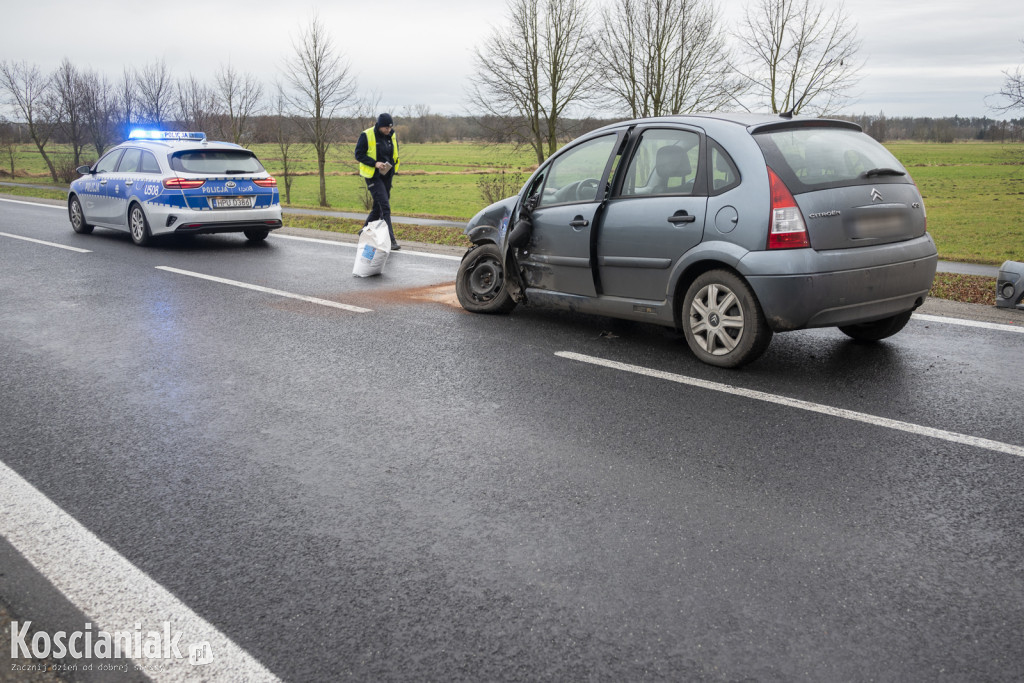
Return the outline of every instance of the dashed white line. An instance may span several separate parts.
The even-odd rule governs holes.
[[[365,313],[372,312],[372,309],[365,308],[323,299],[283,291],[223,278],[165,266],[157,266],[156,269],[202,279],[251,290],[283,297],[300,300],[316,304],[358,313]]]
[[[554,355],[564,358],[617,370],[669,381],[723,393],[757,400],[915,434],[990,450],[1024,458],[1024,446],[1005,443],[974,436],[927,427],[910,423],[768,393],[695,378],[572,352],[560,351]]]
[[[915,319],[927,322],[933,322],[950,324],[987,329],[997,331],[1016,333],[1020,333],[1024,334],[1024,326],[1019,326],[1009,325],[965,319],[914,313],[912,317]]]
[[[151,631],[159,633],[167,621],[172,632],[181,632],[182,659],[147,658],[145,648],[132,658],[155,682],[171,682],[197,680],[256,681],[279,681],[277,677],[243,649],[86,528],[5,464],[0,461],[0,533],[55,587],[88,618],[96,632],[126,631],[140,623],[143,633]],[[212,661],[206,665],[191,666],[188,645],[210,643]],[[84,631],[85,623],[76,627]]]
[[[58,248],[80,253],[91,253],[91,250],[83,249],[55,243],[3,232],[0,232],[0,236],[8,237],[25,241]]]
[[[23,201],[8,199],[4,198],[0,198],[0,201],[5,202],[26,205],[35,207],[39,207],[55,209],[63,211],[67,211],[67,207],[42,203]]]
[[[270,233],[272,237],[277,238],[331,245],[352,248],[356,248],[359,244],[352,242],[346,242],[304,237],[292,235]],[[462,256],[442,254],[403,249],[401,253],[404,255],[412,255],[445,260],[461,261]]]

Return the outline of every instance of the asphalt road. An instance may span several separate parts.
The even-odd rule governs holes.
[[[242,680],[678,680],[851,681],[1020,680],[1024,675],[1024,369],[1024,335],[1007,327],[969,327],[935,318],[915,318],[901,334],[879,345],[857,345],[833,329],[778,334],[762,359],[740,371],[721,371],[695,361],[681,336],[662,328],[520,307],[508,317],[472,316],[454,305],[451,286],[458,260],[410,247],[391,256],[382,278],[353,279],[351,244],[274,236],[260,246],[231,235],[165,241],[143,250],[117,232],[74,235],[60,209],[0,201],[0,460],[19,489],[0,527],[32,519],[21,536],[0,539],[0,601],[44,632],[80,629],[88,619],[109,630],[143,619],[143,631],[165,620],[149,582],[239,648],[213,651]],[[105,550],[83,560],[60,534],[79,525]],[[183,664],[155,680],[227,679],[233,676]],[[130,672],[73,673],[70,678],[135,680]],[[66,588],[82,575],[116,577],[80,588]],[[33,562],[39,545],[58,560]]]

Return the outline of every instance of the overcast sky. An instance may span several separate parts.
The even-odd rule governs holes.
[[[82,67],[92,67],[116,81],[126,66],[139,68],[163,57],[175,79],[193,75],[212,84],[215,70],[230,59],[239,71],[249,71],[270,83],[280,75],[280,66],[293,52],[292,43],[315,10],[356,73],[361,93],[378,92],[381,106],[400,114],[404,106],[426,104],[434,113],[467,114],[465,87],[471,75],[472,51],[505,16],[505,0],[449,0],[437,3],[409,0],[382,2],[343,0],[321,3],[250,0],[243,2],[180,1],[172,4],[91,0],[70,4],[65,0],[5,0],[0,27],[0,60],[26,60],[50,71],[66,56]],[[889,116],[993,116],[984,99],[1001,87],[1005,71],[1024,63],[1024,15],[1021,0],[851,0],[844,5],[863,43],[860,55],[866,62],[847,113],[884,113]],[[728,26],[734,26],[747,0],[718,0]]]

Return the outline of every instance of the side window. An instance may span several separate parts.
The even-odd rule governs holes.
[[[664,129],[653,129],[644,131],[627,169],[622,191],[622,196],[681,195],[693,194],[700,154],[700,137],[695,132]]]
[[[153,154],[143,150],[139,171],[142,173],[157,174],[161,173],[161,170],[157,161]]]
[[[123,150],[118,149],[110,152],[101,158],[97,163],[95,169],[96,173],[104,173],[113,172],[122,154]]]
[[[599,189],[606,183],[605,172],[609,159],[615,148],[617,135],[607,135],[584,143],[570,150],[556,158],[547,172],[547,180],[538,205],[543,206],[567,203],[596,201]]]
[[[141,155],[141,150],[130,148],[124,151],[125,152],[120,162],[117,167],[118,173],[133,173],[137,172]]]
[[[721,194],[739,185],[741,179],[738,170],[730,156],[723,150],[717,142],[712,140],[708,142],[710,147],[711,195]]]

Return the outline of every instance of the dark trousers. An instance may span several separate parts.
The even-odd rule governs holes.
[[[396,242],[391,220],[390,201],[390,195],[393,177],[393,172],[382,178],[378,172],[373,178],[366,179],[367,187],[373,200],[373,206],[363,226],[377,220],[384,220],[387,224],[392,244]]]

